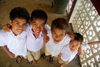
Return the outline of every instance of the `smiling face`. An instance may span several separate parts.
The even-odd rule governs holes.
[[[81,42],[76,40],[72,40],[70,43],[70,49],[71,51],[75,51],[78,50],[79,46],[80,48]]]
[[[56,44],[63,40],[63,38],[64,38],[66,34],[65,35],[66,31],[58,28],[53,28],[52,33],[52,37],[54,41]]]
[[[13,27],[11,28],[12,32],[16,35],[21,34],[26,28],[26,24],[27,26],[26,20],[21,18],[16,18],[12,21],[10,20],[9,24]]]
[[[31,22],[32,24],[32,29],[36,38],[39,36],[41,29],[42,26],[43,28],[44,24],[45,21],[40,19],[35,19]]]

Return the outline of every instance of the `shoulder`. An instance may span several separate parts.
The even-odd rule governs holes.
[[[1,41],[7,39],[8,35],[7,36],[7,32],[3,31],[5,30],[0,29],[0,39]]]
[[[47,24],[45,24],[45,26],[46,30],[50,30],[52,28]]]
[[[65,40],[66,38],[69,42],[71,39],[71,38],[67,33],[65,36]]]
[[[47,34],[51,33],[51,27],[47,24],[45,24],[45,29],[47,30]]]
[[[31,27],[32,28],[33,27],[29,24],[27,24],[26,29],[27,33]]]
[[[0,36],[4,36],[5,35],[6,37],[7,33],[8,32],[3,31],[5,30],[0,29]]]

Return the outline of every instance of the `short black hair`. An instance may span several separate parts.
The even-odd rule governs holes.
[[[68,21],[67,23],[66,19],[62,18],[57,18],[54,20],[53,21],[51,25],[51,31],[55,28],[60,28],[58,29],[66,30],[66,34],[67,32],[67,31],[69,28]]]
[[[40,19],[45,21],[44,25],[45,24],[46,24],[48,18],[46,12],[42,11],[44,10],[37,9],[33,11],[32,10],[31,17],[31,21],[35,19]]]
[[[15,18],[21,18],[26,20],[27,22],[29,19],[29,14],[27,10],[25,8],[21,7],[16,7],[12,9],[10,13],[10,16],[9,17],[12,22]]]
[[[79,33],[74,33],[74,40],[78,41],[82,43],[83,41],[83,36]]]

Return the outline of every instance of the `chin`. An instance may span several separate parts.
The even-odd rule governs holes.
[[[60,42],[55,42],[57,44]]]
[[[17,35],[21,34],[23,32],[18,32]]]

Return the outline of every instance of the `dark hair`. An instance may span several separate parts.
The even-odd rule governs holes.
[[[74,40],[80,41],[82,44],[83,40],[83,36],[79,33],[74,33]]]
[[[55,28],[60,28],[58,29],[66,30],[66,34],[69,27],[68,22],[67,23],[66,19],[62,18],[58,18],[54,20],[53,21],[51,25],[51,31]]]
[[[17,8],[13,8],[10,13],[10,16],[9,17],[12,22],[15,18],[21,18],[26,20],[27,22],[29,19],[29,14],[27,10],[25,8],[21,7],[15,7]]]
[[[45,21],[45,23],[44,23],[45,25],[47,21],[47,17],[48,18],[46,13],[42,10],[38,9],[37,9],[33,11],[32,12],[31,17],[31,21],[35,19],[41,19]]]

